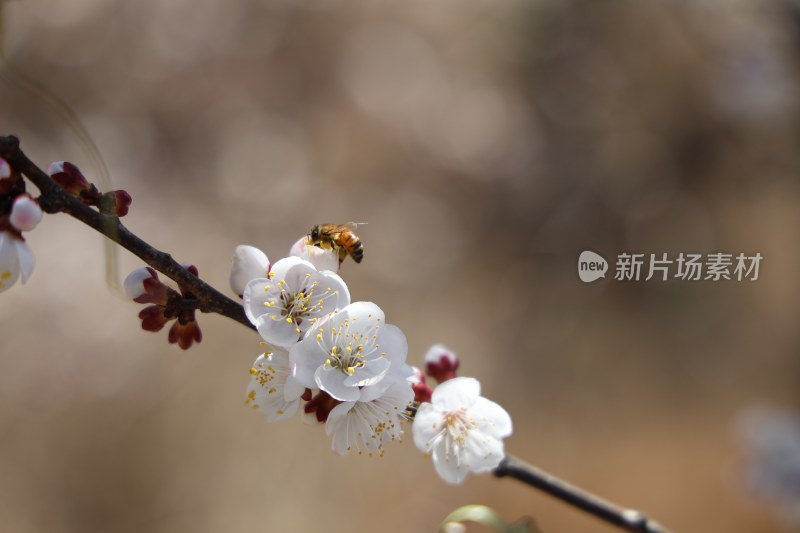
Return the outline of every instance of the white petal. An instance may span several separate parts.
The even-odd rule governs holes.
[[[447,444],[443,438],[433,448],[431,454],[435,469],[438,475],[445,481],[452,484],[458,484],[462,483],[468,474],[469,470],[459,463],[458,456],[452,453],[448,453]]]
[[[381,351],[386,353],[389,360],[392,364],[399,366],[405,364],[408,351],[408,345],[406,337],[402,331],[396,326],[389,324],[385,324],[380,329],[378,333],[378,341]]]
[[[461,408],[469,409],[480,396],[480,383],[475,378],[461,377],[457,377],[440,384],[435,388],[432,397],[432,402],[436,409],[442,411],[452,411]]]
[[[282,279],[285,278],[288,271],[295,266],[303,264],[312,269],[315,270],[312,264],[297,257],[288,257],[279,260],[273,265],[272,265],[270,278]]]
[[[309,333],[303,340],[291,347],[290,352],[290,361],[293,366],[293,376],[303,387],[310,388],[316,388],[315,375],[317,368],[324,364],[328,354],[324,352],[317,343],[316,338],[316,333],[317,329],[312,329]]]
[[[364,402],[372,401],[386,394],[387,389],[399,382],[405,382],[405,380],[396,373],[387,373],[384,377],[372,385],[360,387],[360,396],[359,401]],[[411,388],[411,383],[406,382],[409,388]],[[412,401],[413,399],[413,389],[412,391]]]
[[[0,232],[0,293],[14,285],[19,278],[20,272],[17,250],[14,243],[15,239],[6,232]]]
[[[266,342],[273,345],[289,349],[300,340],[300,334],[297,330],[297,326],[292,322],[287,321],[286,318],[273,312],[263,314],[253,322],[259,333]]]
[[[469,432],[467,439],[465,448],[462,455],[462,465],[470,471],[477,473],[487,472],[497,467],[504,456],[504,448],[503,441],[474,429]]]
[[[511,418],[507,411],[498,404],[485,398],[479,397],[470,409],[470,414],[475,418],[479,425],[480,430],[497,438],[504,438],[512,435],[512,423]]]
[[[334,407],[329,414],[326,424],[326,434],[333,435],[332,440],[332,450],[339,455],[347,454],[355,444],[359,434],[363,434],[369,430],[369,426],[361,420],[347,416],[354,406],[356,402],[345,402]]]
[[[430,453],[434,438],[442,432],[444,421],[442,414],[434,409],[432,404],[425,402],[418,407],[412,426],[412,434],[415,445],[422,453]]]
[[[380,382],[386,375],[390,368],[390,362],[384,358],[378,358],[367,361],[363,367],[355,369],[353,376],[344,376],[343,383],[349,387],[366,387],[374,385]]]
[[[284,396],[285,400],[290,401],[296,400],[300,398],[305,392],[306,388],[302,385],[295,379],[293,375],[288,375],[284,388]]]
[[[273,269],[276,273],[275,275],[276,279],[283,279],[289,288],[296,291],[301,289],[305,284],[307,278],[317,274],[316,268],[309,262],[292,257],[287,259],[291,259],[291,265],[287,268],[282,268],[278,270]],[[278,263],[290,264],[285,258]]]
[[[258,278],[266,278],[269,268],[269,261],[266,255],[260,250],[252,246],[246,245],[238,245],[234,252],[229,279],[230,286],[234,293],[240,296],[243,295],[245,287],[249,281]]]
[[[257,318],[269,310],[264,306],[267,299],[266,294],[267,290],[271,285],[271,281],[266,278],[256,278],[250,280],[245,286],[242,293],[244,311],[251,323],[255,324]]]
[[[359,301],[346,306],[343,310],[348,318],[354,318],[361,321],[380,322],[384,322],[385,316],[382,310],[375,304],[371,302]]]
[[[349,290],[343,279],[332,271],[321,271],[314,276],[314,280],[319,282],[319,286],[323,291],[330,287],[330,293],[334,295],[334,300],[326,305],[325,312],[331,312],[337,309],[342,309],[350,304],[350,295]]]
[[[134,299],[142,295],[146,292],[143,284],[144,280],[152,278],[152,275],[148,269],[143,267],[131,271],[126,277],[123,283],[123,289],[127,297],[131,299]]]
[[[25,242],[13,239],[16,250],[22,283],[25,284],[32,273],[35,263],[35,257],[30,247]]]
[[[323,366],[318,366],[315,372],[315,386],[324,391],[337,400],[346,401],[357,401],[360,397],[360,391],[358,387],[348,386],[344,383],[345,376],[339,369]]]

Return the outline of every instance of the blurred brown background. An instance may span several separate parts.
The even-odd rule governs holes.
[[[682,1],[386,1],[22,0],[6,3],[6,57],[12,66],[62,98],[83,121],[110,168],[114,183],[135,198],[126,226],[180,261],[194,263],[208,282],[226,290],[230,254],[240,242],[259,246],[275,261],[315,222],[364,221],[365,262],[345,264],[342,273],[355,300],[375,300],[408,336],[411,362],[418,364],[429,345],[442,341],[461,354],[463,374],[481,378],[485,395],[506,407],[516,424],[508,451],[618,503],[644,510],[677,532],[772,532],[791,528],[742,483],[741,466],[746,457],[737,428],[739,413],[755,404],[800,408],[798,273],[800,269],[800,15],[794,0]],[[104,283],[101,238],[67,216],[51,216],[28,236],[38,262],[30,284],[2,293],[0,369],[0,530],[9,532],[432,531],[453,508],[470,503],[486,503],[510,519],[532,514],[546,532],[613,530],[513,481],[476,476],[456,489],[442,483],[410,441],[389,448],[384,459],[333,456],[323,429],[297,420],[273,426],[243,406],[249,366],[259,353],[258,336],[228,319],[202,315],[204,342],[186,353],[166,344],[166,335],[140,331],[136,306],[113,295]],[[759,252],[765,257],[758,282],[579,282],[576,256],[587,248],[613,259],[619,252]],[[25,151],[41,166],[64,158],[97,175],[85,148],[49,104],[5,80],[0,87],[0,131],[20,135]],[[141,264],[123,250],[124,272]]]

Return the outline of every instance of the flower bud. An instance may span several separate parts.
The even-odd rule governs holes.
[[[245,245],[238,245],[235,250],[233,257],[229,280],[232,291],[241,297],[248,282],[254,279],[267,277],[270,268],[270,264],[267,256],[261,251],[253,246]]]
[[[9,220],[12,225],[21,231],[29,231],[35,228],[41,220],[43,216],[43,212],[37,201],[27,194],[23,194],[16,197],[13,203]]]
[[[74,196],[80,197],[82,192],[91,190],[91,186],[78,168],[74,164],[64,161],[58,161],[50,164],[47,169],[47,173],[61,186]]]
[[[118,217],[122,217],[128,214],[129,208],[132,202],[132,198],[129,193],[123,190],[115,190],[102,194],[97,201],[97,205],[101,213],[106,214],[114,215]]]
[[[155,270],[149,267],[142,267],[131,272],[125,279],[123,283],[123,288],[126,295],[134,301],[140,303],[154,303],[164,305],[167,300],[168,287],[161,283]]]
[[[456,377],[456,372],[459,366],[459,360],[456,354],[451,350],[442,344],[436,344],[429,349],[425,356],[425,366],[427,374],[435,379],[440,383]]]
[[[333,250],[325,250],[319,247],[309,244],[308,236],[304,236],[294,243],[289,252],[290,256],[298,257],[311,263],[319,271],[327,270],[334,272],[338,272],[340,265],[337,252]]]
[[[199,277],[199,272],[198,268],[194,265],[189,263],[181,263],[181,266],[192,274],[197,277]]]
[[[150,267],[143,267],[133,271],[128,274],[123,283],[123,288],[127,297],[134,300],[147,292],[143,284],[144,280],[152,278],[157,279],[157,273],[156,275]]]
[[[142,329],[146,331],[159,332],[170,319],[166,317],[164,307],[157,305],[151,305],[141,310],[138,315],[142,322]]]
[[[412,369],[415,374],[407,379],[412,383],[412,389],[414,392],[414,402],[430,402],[433,390],[426,382],[426,377],[424,372],[417,367],[413,366]]]
[[[181,349],[186,350],[195,342],[200,343],[202,339],[202,334],[198,324],[194,319],[192,314],[192,318],[184,322],[180,319],[175,321],[168,333],[168,342],[172,344],[178,344]]]

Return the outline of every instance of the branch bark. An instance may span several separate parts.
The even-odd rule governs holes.
[[[197,300],[197,309],[206,313],[216,313],[232,319],[251,329],[255,329],[245,315],[242,304],[224,295],[211,286],[192,274],[172,258],[168,253],[160,251],[134,234],[121,223],[118,217],[99,213],[67,192],[46,173],[33,163],[20,149],[19,140],[13,136],[0,136],[0,156],[32,182],[41,192],[39,203],[44,211],[50,213],[65,213],[84,223],[131,252],[153,268],[173,280],[180,286],[189,290]]]
[[[507,456],[493,472],[496,477],[511,477],[538,489],[572,506],[621,529],[636,533],[670,533],[668,530],[639,511],[620,507],[584,490],[574,486],[534,466],[528,464],[512,456]]]

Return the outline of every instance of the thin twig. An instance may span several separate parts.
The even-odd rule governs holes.
[[[241,304],[225,296],[180,265],[167,253],[159,251],[128,230],[116,216],[106,215],[94,210],[71,195],[31,161],[19,148],[19,140],[13,136],[0,136],[0,156],[37,186],[41,193],[39,200],[41,206],[48,213],[63,212],[81,221],[133,253],[147,264],[190,291],[196,300],[196,309],[209,313],[216,313],[230,318],[250,328],[255,329],[246,317]],[[563,481],[537,468],[508,455],[493,472],[496,477],[511,477],[545,492],[575,507],[619,528],[636,533],[670,533],[666,529],[637,510],[624,509]],[[186,305],[195,305],[187,300]]]
[[[570,505],[624,530],[639,533],[670,533],[667,529],[650,519],[641,512],[633,509],[624,509],[597,496],[574,486],[534,466],[528,464],[512,456],[507,456],[493,472],[496,477],[511,477],[541,490],[565,502]]]
[[[206,313],[216,313],[230,318],[250,328],[255,329],[245,315],[242,304],[227,297],[191,273],[177,262],[167,253],[158,250],[131,232],[120,222],[118,217],[103,214],[91,208],[70,194],[54,181],[50,176],[29,160],[19,147],[19,140],[13,136],[0,136],[0,156],[8,162],[10,166],[20,172],[34,183],[41,193],[39,200],[41,207],[48,213],[62,212],[71,216],[86,224],[142,259],[145,263],[173,280],[180,286],[190,291],[197,301],[197,309]]]

